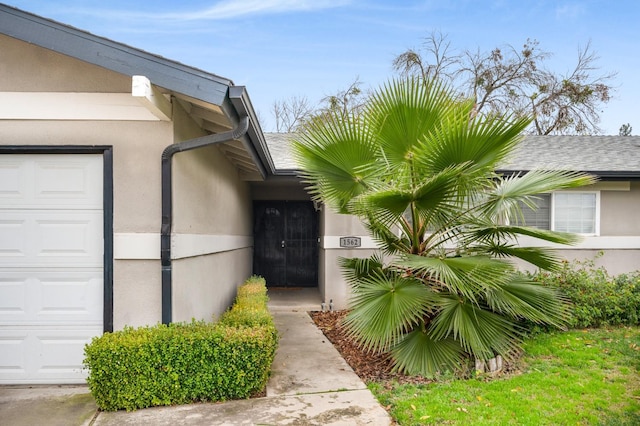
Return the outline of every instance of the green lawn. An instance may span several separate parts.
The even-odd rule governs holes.
[[[377,383],[370,383],[370,388],[383,405],[388,406],[394,419],[401,425],[443,424],[538,425],[640,425],[640,327],[584,330],[540,335],[526,342],[524,346],[526,353],[521,366],[522,373],[489,380],[480,377],[468,380],[451,380],[428,385],[396,385],[389,389]]]

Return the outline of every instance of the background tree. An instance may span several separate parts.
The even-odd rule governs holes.
[[[346,324],[352,335],[369,350],[390,353],[398,370],[430,376],[446,369],[458,369],[470,358],[486,360],[499,355],[507,357],[516,351],[521,334],[520,319],[562,326],[566,319],[563,298],[554,290],[518,275],[510,258],[518,258],[544,269],[553,269],[558,263],[552,252],[544,248],[519,247],[513,243],[520,234],[558,243],[574,242],[573,235],[514,225],[522,202],[531,205],[536,194],[593,183],[590,177],[572,172],[532,171],[523,176],[501,177],[493,171],[512,152],[530,121],[525,117],[509,120],[506,115],[488,114],[469,119],[475,104],[474,100],[462,100],[449,90],[429,81],[411,79],[389,83],[373,94],[359,113],[345,117],[337,109],[321,120],[310,121],[297,135],[293,148],[312,196],[338,212],[356,215],[367,228],[385,256],[377,254],[367,259],[342,259],[342,266],[353,295]]]
[[[271,112],[275,122],[275,128],[276,132],[281,132],[288,133],[297,131],[301,127],[310,121],[321,120],[330,115],[337,115],[345,118],[349,115],[357,112],[361,110],[367,98],[367,94],[362,88],[362,83],[357,77],[346,89],[337,91],[334,95],[328,95],[321,99],[318,105],[312,105],[306,97],[295,96],[287,99],[274,102],[272,106]]]
[[[275,101],[272,106],[272,115],[275,121],[275,126],[276,132],[288,133],[294,131],[314,114],[314,108],[309,102],[307,98],[303,96],[295,96],[285,100]]]
[[[628,123],[626,123],[621,126],[619,130],[619,136],[631,136],[632,134],[632,126]]]
[[[614,78],[615,73],[595,75],[597,58],[589,44],[578,52],[577,63],[571,71],[565,74],[556,73],[546,68],[545,61],[552,55],[540,49],[536,40],[527,40],[520,50],[510,45],[487,52],[466,50],[460,53],[453,52],[445,36],[439,33],[433,33],[425,40],[423,53],[409,50],[397,56],[393,63],[394,69],[404,75],[416,76],[427,82],[431,78],[440,78],[455,86],[463,97],[470,97],[476,101],[475,113],[488,115],[512,112],[518,116],[534,117],[526,132],[539,135],[560,134],[597,134],[601,132],[599,126],[601,106],[610,100],[612,88],[608,83]]]
[[[347,89],[338,91],[337,94],[326,96],[321,100],[321,106],[315,115],[321,117],[328,114],[337,115],[344,119],[346,119],[349,115],[359,113],[362,109],[366,100],[366,94],[362,89],[362,83],[358,76],[352,83],[351,83]]]

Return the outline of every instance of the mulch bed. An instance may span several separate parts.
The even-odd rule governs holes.
[[[334,346],[354,371],[363,381],[368,382],[373,381],[387,383],[395,382],[402,383],[423,384],[432,382],[432,380],[417,376],[407,376],[403,374],[391,372],[392,366],[390,359],[385,355],[374,354],[364,350],[355,343],[347,334],[341,323],[342,318],[346,315],[346,311],[315,311],[310,313],[310,315],[317,326]]]

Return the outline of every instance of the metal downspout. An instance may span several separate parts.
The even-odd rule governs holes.
[[[170,145],[165,148],[162,154],[162,198],[161,203],[162,215],[161,238],[161,260],[162,270],[161,274],[162,298],[162,324],[168,324],[172,322],[172,276],[171,243],[172,221],[173,217],[172,204],[172,158],[174,154],[216,144],[238,139],[244,135],[249,130],[249,118],[245,116],[240,119],[236,128],[226,132],[201,137],[180,143]]]

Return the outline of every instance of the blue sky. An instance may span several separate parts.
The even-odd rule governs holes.
[[[604,134],[617,134],[621,124],[630,123],[634,128],[633,134],[640,134],[640,77],[640,32],[637,20],[640,15],[640,2],[601,0],[426,0],[419,1],[345,0],[186,0],[180,1],[8,0],[7,4],[231,79],[238,85],[245,85],[267,131],[273,130],[273,119],[270,112],[273,101],[304,95],[315,105],[323,97],[347,88],[358,76],[365,87],[376,87],[394,75],[391,64],[394,57],[409,48],[420,49],[425,37],[435,30],[447,34],[453,48],[485,51],[508,44],[520,46],[529,38],[539,40],[541,49],[554,53],[547,66],[559,73],[568,73],[576,62],[578,49],[589,42],[599,57],[599,73],[618,72],[612,84],[616,89],[613,100],[603,108],[601,126]]]

